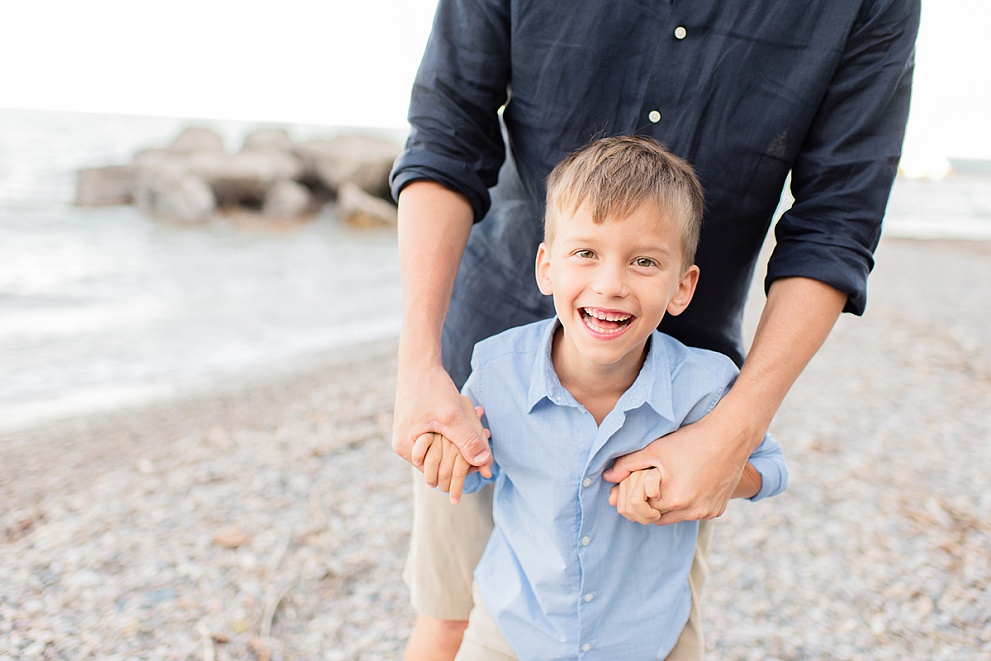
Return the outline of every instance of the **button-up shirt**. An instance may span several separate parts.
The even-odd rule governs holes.
[[[494,460],[493,532],[475,574],[486,607],[503,636],[521,659],[663,659],[674,645],[688,618],[691,601],[688,578],[696,543],[697,521],[661,526],[634,524],[607,503],[611,484],[601,476],[617,457],[640,449],[652,440],[697,420],[713,408],[738,373],[731,360],[720,354],[688,347],[659,332],[653,333],[640,375],[599,425],[562,385],[555,372],[550,351],[557,320],[551,319],[504,332],[477,345],[464,393],[484,408]],[[749,458],[763,479],[757,499],[781,492],[786,487],[787,473],[779,444],[768,436]],[[476,472],[466,481],[466,491],[476,490],[486,481]]]
[[[918,0],[808,0],[798,4],[771,0],[729,3],[710,0],[584,0],[576,3],[539,0],[440,0],[432,32],[411,94],[409,140],[392,173],[394,195],[412,180],[431,179],[465,195],[478,219],[466,251],[451,313],[457,326],[450,339],[452,349],[465,372],[473,342],[510,326],[550,316],[554,311],[533,285],[533,260],[541,235],[546,176],[566,153],[606,135],[638,133],[654,136],[694,166],[706,191],[707,207],[697,262],[702,272],[693,304],[683,315],[665,317],[660,329],[689,344],[719,351],[742,363],[742,312],[755,264],[789,172],[795,203],[776,226],[776,243],[765,282],[796,275],[820,280],[849,295],[846,310],[860,314],[866,303],[866,281],[899,157],[909,103],[915,39],[920,13]],[[480,312],[461,305],[462,301],[502,307],[476,331],[473,326]],[[509,150],[501,133],[500,108]]]

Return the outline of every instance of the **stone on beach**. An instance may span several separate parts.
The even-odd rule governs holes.
[[[261,212],[264,217],[271,219],[288,219],[297,218],[310,213],[314,202],[314,198],[309,189],[305,186],[295,181],[288,179],[283,179],[272,185],[265,198]]]
[[[191,154],[187,162],[188,170],[194,175],[204,180],[212,189],[220,205],[242,205],[252,207],[262,206],[266,196],[274,183],[281,180],[296,179],[302,172],[301,162],[289,153],[281,151],[266,153],[255,151],[243,151],[234,155],[221,152],[198,152]]]
[[[134,194],[135,205],[150,215],[185,222],[200,222],[208,220],[216,208],[216,198],[208,184],[201,179],[182,171],[171,171],[163,169],[152,174],[141,173]]]
[[[289,152],[293,149],[293,142],[288,132],[284,129],[260,129],[250,133],[245,137],[242,149],[243,151],[256,150],[279,150]]]
[[[178,135],[171,145],[170,150],[177,152],[199,152],[208,151],[221,152],[225,149],[222,137],[216,132],[210,129],[203,127],[187,127]]]
[[[338,210],[343,223],[358,227],[368,227],[395,226],[397,222],[397,210],[395,206],[383,200],[368,193],[353,183],[347,182],[340,187],[338,198]]]
[[[389,447],[398,344],[394,339],[309,358],[301,369],[233,378],[212,390],[139,408],[97,413],[0,434],[0,587],[0,658],[106,659],[255,658],[262,643],[278,659],[382,660],[399,658],[414,617],[401,576],[410,527],[410,469]],[[895,661],[906,659],[988,660],[991,651],[991,492],[986,479],[991,472],[991,354],[972,349],[991,344],[990,307],[991,243],[881,240],[867,315],[841,318],[828,341],[789,395],[772,426],[791,466],[792,485],[781,497],[757,503],[734,501],[717,523],[703,599],[707,657],[724,661],[832,659]],[[748,306],[749,328],[755,326],[763,293],[759,273]]]
[[[346,183],[352,183],[368,193],[384,199],[389,196],[388,176],[394,161],[401,151],[399,146],[387,140],[361,135],[343,135],[327,140],[310,140],[296,146],[295,151],[302,159],[308,172],[316,176],[322,184],[335,194]]]
[[[83,169],[79,173],[79,180],[75,202],[78,206],[89,206],[93,207],[132,204],[137,173],[134,166],[130,165],[110,166]]]
[[[348,200],[360,200],[362,225],[394,225],[395,206],[391,201],[388,183],[389,171],[401,148],[390,140],[357,134],[344,134],[325,140],[311,140],[295,145],[285,129],[260,129],[246,135],[241,152],[227,153],[220,135],[208,128],[188,127],[167,147],[141,150],[128,164],[91,168],[79,171],[75,203],[85,207],[133,203],[151,216],[184,222],[201,223],[228,216],[243,219],[253,214],[261,219],[300,220],[315,215],[323,203],[338,196],[342,187],[355,186],[364,194],[347,193]]]

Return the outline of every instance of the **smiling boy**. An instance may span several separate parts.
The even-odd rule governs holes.
[[[601,476],[615,459],[706,415],[729,388],[738,371],[726,356],[685,346],[655,329],[665,314],[679,315],[690,303],[700,272],[693,262],[701,222],[702,190],[691,168],[650,138],[630,136],[603,139],[567,157],[549,176],[544,240],[537,251],[535,273],[541,293],[552,296],[557,317],[507,331],[477,344],[464,394],[484,411],[484,421],[491,434],[492,462],[479,473],[466,474],[470,468],[450,441],[439,436],[422,436],[413,448],[414,458],[422,459],[427,482],[451,493],[451,501],[494,480],[493,533],[475,572],[475,602],[458,659],[666,659],[688,619],[691,602],[689,578],[698,527],[697,521],[663,526],[643,526],[661,515],[649,506],[664,490],[664,466],[635,472],[615,487]],[[752,454],[734,495],[755,500],[784,491],[788,477],[779,445],[768,436]]]

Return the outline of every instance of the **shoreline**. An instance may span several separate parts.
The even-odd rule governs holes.
[[[413,618],[400,577],[410,523],[409,470],[389,448],[397,340],[392,338],[321,354],[288,369],[237,376],[183,398],[49,422],[0,434],[0,585],[0,657],[197,658],[257,659],[397,659]],[[991,487],[991,423],[986,412],[991,396],[991,242],[883,238],[878,254],[865,318],[841,317],[830,339],[793,389],[772,426],[788,457],[793,481],[785,496],[757,504],[733,502],[718,525],[704,604],[709,658],[986,659],[991,647]],[[758,277],[750,305],[758,309],[763,298]]]

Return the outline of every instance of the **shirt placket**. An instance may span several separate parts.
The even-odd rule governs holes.
[[[578,615],[578,657],[584,657],[596,649],[595,627],[602,619],[601,611],[597,597],[603,581],[602,562],[606,560],[600,552],[600,539],[596,527],[597,519],[603,515],[603,488],[601,474],[602,466],[591,462],[597,452],[622,425],[624,414],[615,410],[603,422],[596,432],[588,454],[589,459],[582,479],[579,493],[580,519],[576,548],[581,580],[576,608]]]
[[[658,22],[658,43],[656,51],[656,57],[649,82],[646,87],[642,106],[637,122],[644,130],[674,149],[675,136],[681,135],[681,127],[688,118],[680,116],[680,105],[687,87],[683,72],[692,70],[687,64],[690,59],[693,42],[698,36],[692,26],[688,3],[671,3],[671,7],[666,9],[667,15]]]

